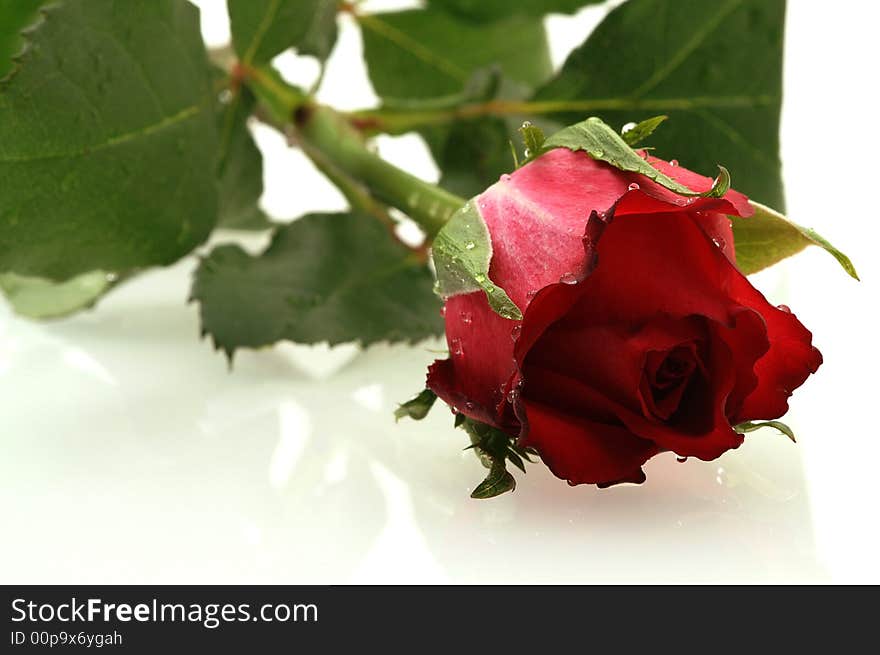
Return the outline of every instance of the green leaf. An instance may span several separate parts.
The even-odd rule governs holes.
[[[489,499],[515,489],[517,483],[511,473],[509,473],[503,463],[493,465],[487,477],[471,492],[471,498],[478,499]]]
[[[429,0],[429,6],[445,9],[451,13],[473,20],[493,20],[508,16],[512,13],[535,17],[540,17],[549,13],[573,13],[585,5],[596,4],[605,0],[517,0],[513,2],[509,0]]]
[[[746,422],[736,425],[734,429],[737,433],[744,434],[757,430],[764,427],[771,427],[776,429],[781,433],[789,438],[792,442],[796,443],[796,438],[791,428],[781,421],[772,420],[774,421],[754,422]]]
[[[40,9],[51,0],[0,0],[0,81],[11,74],[16,67],[15,62],[23,53],[26,41],[22,33],[32,28],[40,19]]]
[[[600,119],[595,117],[590,117],[584,121],[564,128],[545,140],[544,151],[559,147],[564,147],[574,151],[585,151],[594,159],[604,161],[621,170],[642,174],[672,191],[684,196],[721,197],[730,187],[730,177],[725,167],[719,167],[720,173],[710,190],[703,193],[693,191],[660,172],[628,145],[621,136]]]
[[[669,118],[665,115],[659,115],[644,120],[638,123],[629,123],[623,127],[621,134],[623,139],[629,146],[633,147],[640,143],[654,132],[658,126]]]
[[[273,225],[259,207],[258,203],[263,191],[263,166],[262,157],[247,127],[247,120],[253,109],[256,100],[247,88],[240,88],[235,92],[229,92],[227,105],[222,105],[218,120],[220,139],[218,168],[219,192],[218,226],[236,229],[268,229]]]
[[[431,390],[426,388],[415,397],[408,401],[399,405],[394,414],[396,420],[407,417],[417,420],[421,420],[425,418],[433,406],[438,396]]]
[[[539,90],[534,99],[566,122],[574,122],[589,114],[600,115],[606,122],[618,126],[663,112],[671,118],[652,138],[652,145],[666,157],[676,157],[687,167],[703,174],[720,162],[728,167],[739,190],[773,207],[783,207],[783,192],[778,151],[785,1],[781,0],[628,0],[610,13],[583,45],[572,53],[555,79]]]
[[[236,52],[243,64],[264,64],[288,48],[295,48],[302,54],[311,54],[323,60],[329,55],[337,37],[336,14],[339,4],[338,0],[227,0],[233,44]]]
[[[475,71],[497,64],[506,77],[532,87],[548,78],[552,70],[545,32],[541,23],[521,16],[512,16],[484,25],[475,25],[438,10],[428,9],[358,16],[364,39],[364,53],[371,81],[378,95],[384,99],[431,98],[459,93]]]
[[[93,305],[99,297],[113,285],[113,277],[102,271],[93,271],[75,277],[67,281],[58,283],[41,278],[25,277],[10,273],[0,274],[0,287],[17,314],[33,319],[45,319],[62,317]]]
[[[456,212],[436,236],[431,249],[437,277],[437,292],[443,298],[482,290],[486,294],[490,307],[503,318],[520,321],[522,313],[502,288],[494,284],[488,275],[492,254],[492,247],[488,230],[475,202],[471,200]]]
[[[311,214],[277,229],[270,246],[261,254],[253,257],[234,244],[219,246],[203,259],[195,275],[192,298],[200,303],[202,329],[230,358],[238,347],[260,348],[284,339],[307,344],[326,342],[331,345],[356,341],[365,346],[381,341],[412,342],[443,333],[439,302],[431,293],[431,273],[417,255],[395,240],[386,228],[369,214]]]
[[[61,281],[97,269],[115,271],[172,263],[205,239],[216,221],[217,193],[215,176],[216,130],[211,72],[201,40],[197,8],[174,0],[64,0],[47,7],[43,20],[28,35],[28,44],[15,74],[0,86],[0,270]]]
[[[812,229],[802,227],[790,221],[783,215],[756,202],[750,202],[756,212],[749,218],[731,217],[734,236],[737,266],[745,275],[755,273],[799,252],[810,245],[817,245],[831,254],[848,274],[855,279],[859,279],[856,269],[849,258]]]
[[[541,21],[508,11],[491,22],[481,23],[432,7],[427,9],[363,16],[359,18],[364,36],[364,52],[371,81],[386,108],[405,111],[409,107],[426,110],[426,101],[432,100],[448,111],[462,105],[501,98],[522,100],[553,74],[545,30]],[[442,174],[440,184],[449,191],[465,197],[476,195],[512,168],[507,142],[517,138],[516,130],[523,118],[474,117],[462,118],[452,123],[423,128],[420,132],[427,142]],[[485,75],[492,69],[494,76]]]

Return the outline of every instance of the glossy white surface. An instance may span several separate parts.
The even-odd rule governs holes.
[[[467,495],[484,472],[441,406],[424,421],[393,424],[392,408],[419,389],[438,343],[414,347],[377,347],[367,351],[284,346],[238,355],[233,372],[199,335],[195,306],[185,304],[193,259],[142,276],[115,291],[95,310],[62,322],[34,324],[0,311],[0,390],[3,400],[0,470],[0,519],[4,525],[0,582],[233,583],[647,581],[880,581],[875,468],[880,449],[876,419],[878,354],[878,216],[873,196],[873,159],[880,148],[875,130],[861,130],[852,141],[833,146],[813,132],[844,111],[849,129],[853,108],[877,106],[866,68],[879,59],[869,3],[836,3],[833,13],[819,14],[816,3],[790,2],[783,142],[791,217],[823,233],[851,254],[865,280],[859,285],[844,276],[830,257],[816,249],[754,280],[774,301],[788,303],[813,331],[827,363],[795,396],[788,420],[801,438],[797,447],[771,431],[750,436],[743,447],[709,463],[663,456],[647,464],[648,483],[605,490],[568,487],[534,464],[513,494],[478,503]],[[280,217],[345,205],[320,177],[269,133],[257,131],[267,158],[265,206]],[[415,138],[380,140],[381,152],[428,177],[437,174]],[[347,71],[321,94],[359,106],[370,102],[363,71]],[[587,12],[578,19],[553,19],[551,26],[575,44],[598,14]],[[327,78],[359,44],[348,28]],[[846,31],[816,49],[815,34],[838,20]],[[307,70],[309,62],[287,57],[290,70]],[[205,1],[209,16],[217,16],[216,3]]]

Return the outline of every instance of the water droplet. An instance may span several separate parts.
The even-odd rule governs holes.
[[[231,90],[227,88],[220,91],[218,95],[218,100],[221,104],[225,105],[232,101],[233,94]]]
[[[632,182],[634,183],[629,184],[627,189],[631,191],[640,189],[640,187],[638,183]]]
[[[777,306],[777,310],[778,309],[786,313],[792,313],[790,307],[784,304],[781,304]]]
[[[465,245],[465,249],[468,250],[473,250],[475,247],[475,243],[472,241],[468,241]]]
[[[440,313],[441,317],[445,317],[447,312],[446,305],[443,305],[440,310]]]
[[[456,337],[451,340],[450,346],[452,355],[459,357],[463,356],[463,349],[461,339]]]
[[[669,165],[674,167],[679,165],[679,164],[678,160],[674,159],[673,159],[668,163],[671,164]]]
[[[517,325],[512,329],[511,333],[511,337],[513,341],[517,341],[522,331],[522,327],[521,325]]]
[[[527,158],[527,159],[531,157],[531,152],[529,148],[525,148],[524,151],[524,157]]]
[[[460,318],[463,324],[468,325],[472,324],[473,319],[473,315],[469,312],[464,311],[460,313]]]
[[[684,463],[688,461],[688,457],[684,456],[686,457],[678,457],[676,458],[679,463]]]
[[[531,122],[527,120],[528,121],[524,121],[521,126],[521,129],[527,129],[531,127],[532,125],[532,123]]]
[[[475,406],[473,402],[469,401],[466,401],[465,406],[466,409],[471,411],[473,410]]]
[[[118,279],[118,275],[116,273],[110,272],[105,275],[105,280],[110,283],[114,282]]]
[[[513,389],[508,392],[507,397],[508,403],[514,404],[517,400],[519,396],[519,390]]]
[[[504,174],[503,174],[499,177],[499,181],[503,182],[507,182],[511,179],[511,175],[506,173]]]
[[[577,277],[574,273],[570,272],[566,272],[560,277],[559,282],[566,284],[572,285],[577,283]]]
[[[722,485],[726,483],[727,478],[725,469],[722,467],[717,468],[716,480],[717,484]]]
[[[590,153],[593,158],[602,158],[605,154],[603,150],[599,149],[597,149]]]
[[[539,290],[540,289],[534,289],[529,291],[528,290],[527,297],[530,301],[532,299],[538,294]]]
[[[621,130],[621,134],[625,134],[630,131],[636,127],[636,123],[634,122],[628,122],[623,126]]]
[[[482,274],[477,274],[474,278],[477,283],[482,285],[486,280],[486,277]]]
[[[713,238],[712,239],[713,243],[718,247],[723,249],[726,245],[725,240],[719,237],[715,237]]]

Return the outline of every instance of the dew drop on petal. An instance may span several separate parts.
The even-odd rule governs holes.
[[[473,317],[470,312],[464,311],[460,313],[460,318],[463,324],[468,325],[472,324]]]
[[[631,191],[640,189],[640,187],[638,183],[632,182],[634,183],[629,184],[627,189]]]
[[[777,310],[778,309],[786,313],[791,313],[791,308],[784,304],[781,304],[777,306]]]
[[[456,337],[457,338],[453,338],[450,344],[451,348],[451,352],[454,356],[461,357],[463,354],[463,349],[461,339]]]
[[[519,396],[519,390],[513,389],[508,392],[507,397],[508,403],[514,404],[517,400]]]
[[[677,159],[672,159],[673,160],[670,160],[669,164],[674,167],[679,165],[679,163]]]
[[[512,329],[511,333],[511,337],[513,341],[517,341],[522,331],[522,327],[521,325],[517,325]]]
[[[443,305],[440,310],[440,313],[441,317],[445,317],[446,315],[446,305]]]
[[[510,180],[511,179],[511,175],[506,173],[500,176],[499,179],[502,182],[506,182]]]
[[[475,406],[473,402],[469,401],[468,400],[465,404],[465,409],[471,411],[473,410]]]
[[[570,272],[566,272],[560,277],[559,282],[565,284],[569,284],[569,285],[577,283],[577,277],[574,273]]]
[[[538,294],[539,290],[538,289],[534,289],[529,291],[528,290],[527,297],[530,301],[532,299]]]
[[[726,245],[724,240],[722,238],[718,237],[713,237],[715,238],[712,238],[713,243],[718,247],[723,249]]]
[[[688,461],[688,457],[678,457],[676,458],[679,463],[684,463]]]

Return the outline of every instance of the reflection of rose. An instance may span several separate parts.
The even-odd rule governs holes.
[[[745,197],[731,190],[722,198],[683,198],[636,174],[626,173],[579,153],[557,148],[501,180],[478,197],[476,203],[489,229],[493,247],[490,276],[525,313],[522,322],[512,322],[492,313],[482,292],[453,297],[446,303],[446,330],[451,356],[431,366],[427,384],[443,399],[465,415],[519,436],[521,445],[535,448],[555,474],[574,483],[641,482],[643,463],[662,450],[709,460],[740,444],[743,438],[730,427],[746,420],[777,418],[787,412],[787,397],[821,364],[821,355],[811,344],[811,335],[787,308],[774,308],[735,267],[731,226],[725,214],[747,215],[752,212]],[[712,181],[673,164],[650,158],[656,168],[696,191],[708,190]]]

